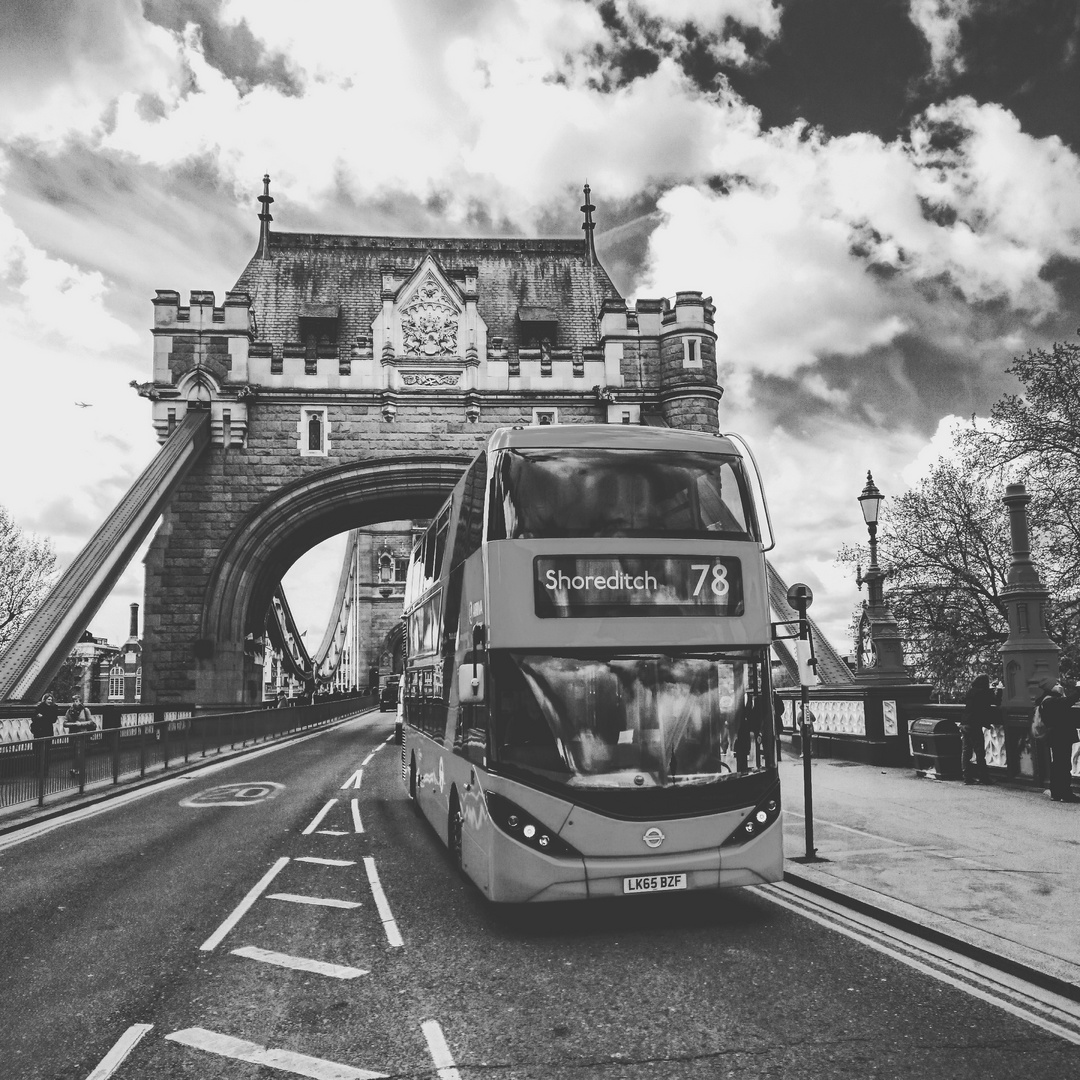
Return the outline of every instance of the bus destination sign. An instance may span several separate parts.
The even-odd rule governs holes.
[[[739,558],[698,555],[681,556],[541,556],[534,559],[534,590],[536,615],[541,618],[585,618],[689,615],[694,616],[740,616],[744,611],[741,566]]]

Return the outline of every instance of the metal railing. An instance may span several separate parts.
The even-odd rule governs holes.
[[[278,738],[358,714],[372,704],[371,697],[329,701],[307,706],[250,710],[236,713],[196,714],[122,726],[0,744],[0,808],[36,802],[38,806],[61,794],[83,794],[88,788],[100,788],[174,768],[208,756]]]

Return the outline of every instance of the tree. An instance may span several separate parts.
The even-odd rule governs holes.
[[[27,536],[16,524],[7,510],[0,505],[0,652],[7,647],[52,586],[55,576],[56,556],[49,541]]]
[[[1066,678],[1080,676],[1080,344],[1056,342],[1050,350],[1033,350],[1015,359],[1006,370],[1020,381],[1023,393],[1005,395],[992,407],[990,423],[956,428],[952,457],[940,459],[915,489],[886,504],[879,539],[882,563],[887,570],[885,597],[901,628],[907,660],[917,677],[930,682],[948,696],[959,696],[976,673],[996,674],[1000,664],[999,647],[1007,638],[1006,610],[1001,598],[1011,561],[1009,519],[1001,498],[1008,483],[1021,480],[1032,497],[1028,510],[1032,558],[1050,595],[1045,614],[1046,633],[1061,649],[1060,666]],[[852,564],[862,553],[847,547],[838,557]]]
[[[968,461],[977,462],[984,473],[1023,482],[1033,501],[1029,513],[1044,556],[1035,562],[1058,605],[1075,605],[1080,598],[1080,344],[1056,342],[1049,351],[1036,349],[1014,360],[1007,372],[1016,376],[1023,385],[1023,395],[1006,395],[992,408],[990,427],[972,428],[961,435],[959,444]]]
[[[1004,489],[994,479],[980,475],[970,462],[940,459],[915,489],[885,503],[879,530],[879,561],[886,570],[885,600],[899,624],[905,647],[905,660],[918,680],[932,683],[944,696],[960,697],[977,673],[995,674],[1000,667],[998,649],[1008,636],[1007,614],[1001,596],[1010,564],[1008,515],[1000,499]],[[839,561],[850,564],[865,560],[865,549],[846,547],[839,554]]]

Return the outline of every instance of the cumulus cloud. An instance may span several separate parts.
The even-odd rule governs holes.
[[[0,139],[30,138],[37,142],[58,145],[75,133],[100,130],[119,94],[134,86],[145,94],[165,94],[183,74],[173,36],[144,20],[140,0],[107,0],[90,4],[79,0],[60,0],[54,3],[5,5],[0,17],[0,71]]]
[[[964,61],[960,54],[961,38],[960,21],[972,11],[973,0],[909,0],[909,17],[924,36],[929,47],[932,75],[939,79],[958,74],[964,70]]]
[[[961,98],[929,109],[915,123],[908,140],[886,143],[866,133],[831,139],[802,125],[762,132],[741,127],[712,142],[711,163],[720,183],[675,186],[660,199],[661,223],[650,239],[650,267],[640,289],[645,294],[669,295],[695,281],[717,301],[718,356],[722,364],[788,375],[829,355],[858,355],[895,341],[902,334],[932,332],[939,346],[953,343],[957,350],[970,349],[973,317],[967,306],[997,301],[1036,320],[1056,312],[1060,297],[1042,271],[1053,258],[1080,258],[1080,160],[1055,137],[1037,139],[1021,131],[1015,117],[1002,107]]]
[[[112,315],[106,308],[107,283],[97,270],[86,270],[50,255],[33,244],[7,213],[0,209],[0,285],[8,299],[0,308],[0,334],[7,338],[35,339],[50,337],[92,352],[100,353],[115,347],[133,344],[137,339],[130,327]],[[15,359],[8,353],[9,364]]]

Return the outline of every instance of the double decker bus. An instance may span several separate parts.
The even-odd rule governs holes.
[[[413,550],[406,588],[402,777],[409,794],[448,847],[459,869],[493,902],[551,901],[720,888],[780,880],[784,869],[770,674],[771,629],[763,543],[745,459],[730,438],[658,428],[584,424],[497,429]]]

